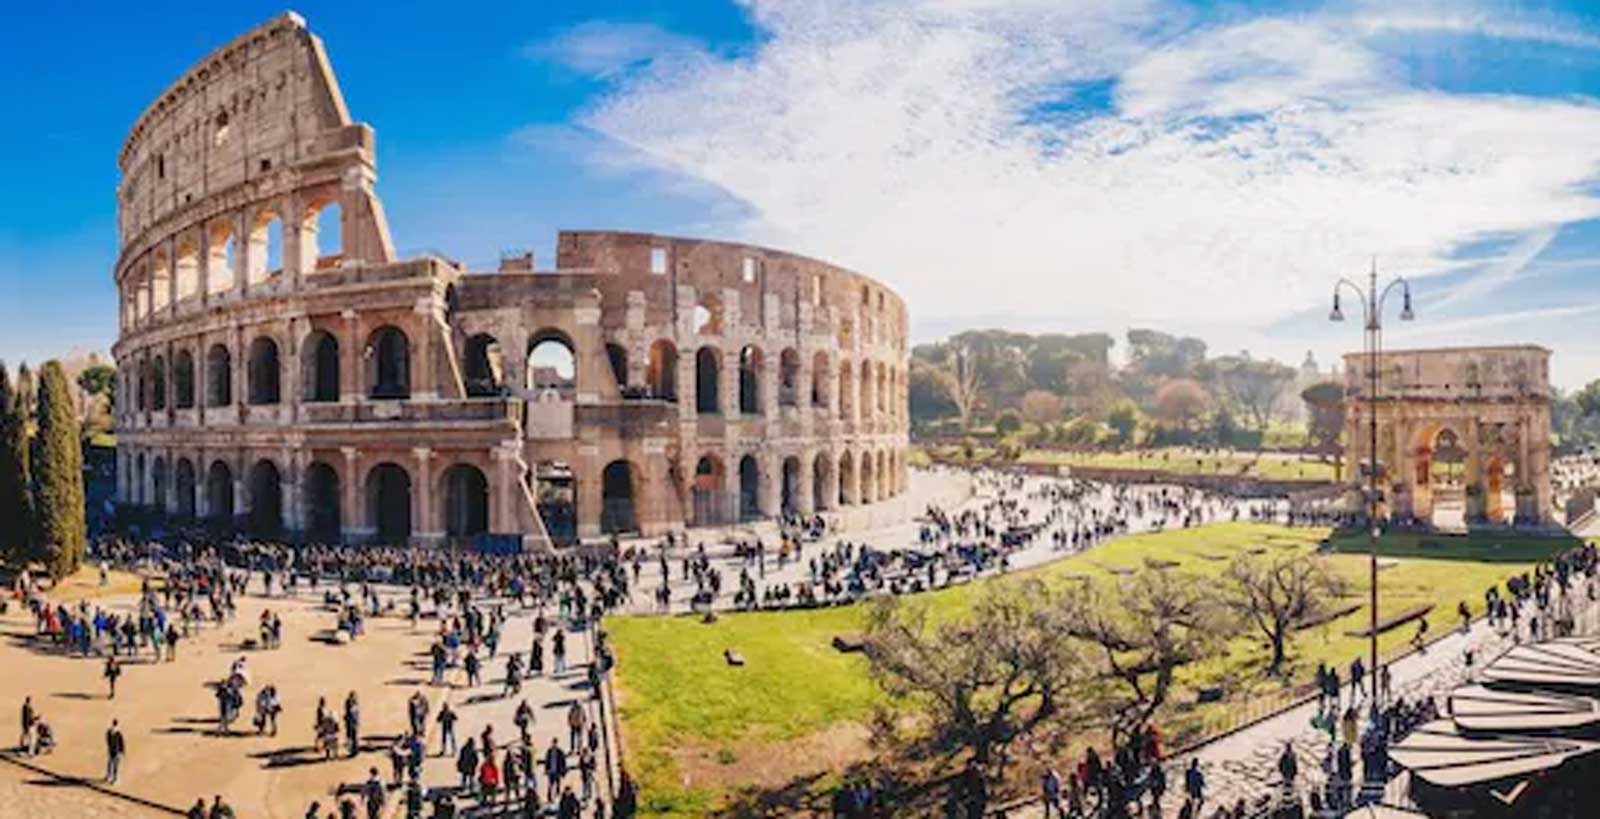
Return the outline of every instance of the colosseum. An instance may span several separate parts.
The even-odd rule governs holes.
[[[249,31],[201,60],[141,113],[119,154],[118,363],[118,500],[145,515],[212,524],[222,530],[327,543],[512,544],[538,549],[618,533],[658,534],[690,526],[734,524],[788,513],[837,515],[903,494],[907,485],[907,309],[898,296],[878,281],[822,262],[761,247],[627,232],[562,231],[551,270],[537,269],[531,254],[504,254],[496,271],[473,271],[439,254],[397,259],[376,186],[375,131],[351,118],[322,43],[297,15],[285,14]]]

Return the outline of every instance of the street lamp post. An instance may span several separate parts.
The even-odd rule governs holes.
[[[1378,643],[1378,565],[1377,560],[1378,510],[1377,410],[1382,335],[1382,309],[1389,294],[1398,286],[1404,298],[1400,320],[1409,321],[1414,318],[1409,282],[1403,277],[1396,276],[1380,291],[1378,287],[1375,258],[1369,273],[1368,287],[1364,288],[1346,278],[1340,278],[1333,289],[1333,305],[1329,315],[1331,321],[1342,322],[1344,318],[1340,302],[1340,288],[1348,288],[1355,293],[1362,307],[1364,336],[1363,352],[1366,363],[1369,440],[1368,479],[1367,488],[1370,600],[1369,604],[1370,670],[1374,703],[1378,703],[1380,670]]]

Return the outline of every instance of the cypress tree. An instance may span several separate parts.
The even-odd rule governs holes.
[[[0,362],[0,557],[21,564],[30,556],[32,526],[30,477],[25,406],[12,386],[6,368]]]
[[[59,362],[51,359],[39,372],[37,421],[38,427],[37,456],[34,466],[35,478],[34,508],[38,524],[38,540],[52,576],[59,579],[75,571],[82,561],[86,547],[86,514],[79,426],[66,376]]]

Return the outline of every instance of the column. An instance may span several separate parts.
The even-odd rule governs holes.
[[[419,299],[413,310],[418,315],[415,359],[411,369],[411,400],[431,401],[438,398],[437,379],[433,350],[437,324],[433,297],[427,296]]]
[[[344,459],[344,467],[341,485],[342,494],[341,525],[343,537],[349,538],[354,535],[366,533],[362,511],[360,491],[359,452],[356,447],[341,447],[341,453]]]
[[[364,393],[364,378],[360,366],[363,360],[361,353],[361,340],[358,334],[358,313],[352,309],[347,309],[341,312],[341,317],[344,321],[344,329],[340,343],[340,399],[342,403],[355,403],[360,401]]]
[[[414,499],[413,507],[417,512],[417,516],[413,523],[413,536],[422,538],[430,542],[437,540],[441,535],[440,528],[436,524],[433,513],[433,488],[431,463],[434,453],[432,449],[425,447],[418,447],[411,450],[417,464],[417,480],[413,483]]]
[[[763,517],[774,517],[781,512],[782,456],[771,452],[756,453],[756,461],[759,474],[758,509]],[[738,463],[730,464],[736,472]]]
[[[491,531],[500,534],[512,533],[518,530],[514,513],[517,496],[516,481],[521,480],[514,470],[518,442],[514,439],[498,446],[490,451],[495,463],[495,486],[491,496],[493,500],[490,519]]]

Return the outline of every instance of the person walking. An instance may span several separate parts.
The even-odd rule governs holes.
[[[206,805],[203,798],[197,798],[195,803],[185,814],[185,819],[207,819],[207,812]],[[315,809],[315,802],[313,806]]]
[[[377,768],[369,768],[369,775],[361,790],[364,805],[367,819],[379,819],[382,815],[386,797],[386,791]]]
[[[344,705],[344,726],[348,748],[349,756],[353,758],[359,754],[360,718],[360,709],[356,693],[352,690],[347,695]]]
[[[1292,746],[1289,742],[1285,742],[1284,748],[1278,762],[1278,769],[1286,789],[1292,789],[1298,772],[1298,762]]]
[[[566,754],[562,751],[556,738],[552,737],[550,745],[546,752],[544,762],[546,771],[547,801],[555,801],[561,793],[562,781],[567,770],[567,761]]]
[[[37,714],[31,702],[31,696],[25,696],[21,709],[20,719],[21,727],[21,736],[19,747],[25,752],[31,747],[33,730],[37,720]]]
[[[1041,800],[1044,811],[1044,819],[1049,819],[1053,815],[1064,819],[1065,815],[1061,803],[1061,789],[1062,785],[1060,775],[1054,767],[1045,770],[1041,777]]]
[[[470,793],[474,783],[479,760],[474,739],[469,736],[457,756],[457,771],[460,777],[460,788],[463,792]]]
[[[436,719],[440,727],[441,737],[440,755],[443,756],[457,753],[457,743],[455,727],[458,718],[448,702],[444,702]]]
[[[106,782],[114,786],[118,781],[122,761],[126,752],[126,743],[117,720],[114,719],[106,733],[105,738],[107,753]]]
[[[575,700],[568,710],[567,717],[569,732],[569,750],[575,751],[579,748],[583,735],[583,731],[587,717],[583,707]]]
[[[1195,811],[1197,815],[1204,803],[1206,786],[1204,774],[1200,768],[1197,758],[1192,758],[1185,773],[1185,789],[1188,796],[1195,805]]]
[[[108,699],[115,699],[117,682],[122,673],[122,667],[115,655],[107,657],[106,663],[103,672],[103,676],[106,680],[108,685]]]

